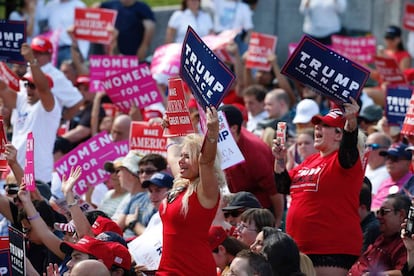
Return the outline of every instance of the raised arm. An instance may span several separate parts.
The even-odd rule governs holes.
[[[215,163],[217,151],[217,143],[219,131],[219,126],[217,110],[213,107],[208,107],[206,111],[207,125],[207,132],[206,132],[203,145],[199,159],[199,164],[200,186],[197,191],[198,198],[202,206],[206,208],[213,208],[216,204],[219,197],[219,185],[215,170]]]

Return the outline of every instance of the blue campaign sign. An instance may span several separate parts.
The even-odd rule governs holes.
[[[207,46],[190,26],[188,29],[183,43],[181,56],[180,73],[181,78],[187,83],[195,98],[198,102],[205,110],[207,106],[213,105],[217,108],[220,104],[231,86],[235,78],[234,74],[227,67]]]
[[[406,114],[408,110],[413,90],[413,87],[407,86],[387,86],[386,103],[385,114],[389,124],[402,126]]]
[[[304,36],[299,43],[294,52],[282,68],[282,73],[314,89],[340,106],[346,102],[350,102],[349,97],[357,98],[365,84],[369,76],[369,71],[365,68],[339,54],[316,41],[308,36]]]
[[[20,52],[21,47],[22,43],[26,42],[26,25],[25,21],[20,21],[0,20],[0,60],[3,61],[13,63],[24,63],[24,59]]]

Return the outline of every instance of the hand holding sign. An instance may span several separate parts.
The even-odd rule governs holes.
[[[351,103],[344,103],[344,113],[343,115],[346,120],[345,129],[345,130],[350,132],[355,130],[357,126],[357,115],[359,111],[360,108],[358,104],[354,98],[350,97]]]
[[[215,107],[213,106],[212,106],[208,108],[207,109],[206,115],[207,119],[207,134],[206,134],[208,139],[213,139],[217,140],[218,135],[219,131],[219,124],[217,111]]]

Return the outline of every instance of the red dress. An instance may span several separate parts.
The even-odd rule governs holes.
[[[182,199],[185,192],[181,192],[173,202],[167,204],[165,212],[164,211],[164,202],[160,209],[160,214],[163,225],[163,246],[160,264],[156,275],[217,275],[216,266],[208,240],[208,232],[217,211],[219,200],[213,208],[209,209],[204,208],[200,203],[195,192],[188,198],[189,209],[186,217],[181,213]]]

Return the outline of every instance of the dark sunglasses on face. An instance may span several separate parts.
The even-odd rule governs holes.
[[[227,211],[223,213],[223,214],[226,219],[230,217],[230,216],[235,218],[239,216],[242,212],[243,214],[243,210],[239,209],[236,210],[228,211]]]
[[[24,83],[25,88],[36,89],[36,87],[34,83],[30,82],[29,83],[28,81]]]
[[[365,148],[371,148],[372,150],[376,150],[382,148],[386,148],[381,145],[376,143],[372,143],[374,144],[367,144],[366,143]]]
[[[378,211],[377,209],[376,215],[377,213],[377,216],[383,216],[387,214],[392,211],[395,211],[395,209],[393,209],[381,207]]]

